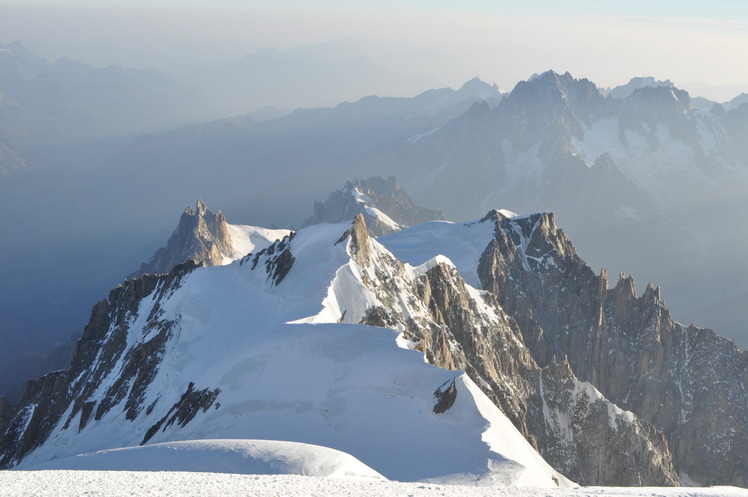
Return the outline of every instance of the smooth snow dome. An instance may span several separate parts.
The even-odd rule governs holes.
[[[346,477],[384,479],[381,475],[348,454],[330,448],[295,442],[258,440],[196,440],[194,441],[170,442],[142,446],[105,450],[51,461],[37,466],[36,470],[176,471],[191,471],[215,473],[252,474],[291,474],[308,476],[342,478]]]
[[[346,274],[344,291],[359,301],[368,291],[361,282],[361,270],[353,259],[350,238],[341,238],[351,225],[322,225],[301,229],[289,243],[295,261],[289,273],[278,286],[268,277],[264,262],[238,264],[199,268],[184,277],[180,287],[159,303],[159,318],[176,322],[156,374],[143,395],[141,405],[150,407],[129,422],[121,408],[114,408],[80,430],[63,428],[72,405],[44,444],[29,455],[17,469],[26,469],[60,458],[114,448],[138,446],[153,423],[165,417],[192,382],[195,390],[220,390],[216,402],[185,425],[167,424],[157,431],[149,443],[207,439],[253,439],[293,441],[333,448],[352,456],[389,479],[405,481],[427,480],[439,482],[554,487],[571,483],[550,467],[464,372],[444,370],[425,363],[421,352],[399,348],[396,342],[398,331],[340,322],[336,315],[332,322],[300,323],[326,311],[322,300],[341,289],[333,288],[338,274]],[[150,339],[143,331],[156,302],[153,295],[144,299],[130,321],[127,348]],[[434,414],[436,390],[454,381],[457,399],[445,413]],[[98,403],[121,374],[121,357],[89,399]],[[389,255],[375,240],[370,240],[372,253],[380,258]],[[78,414],[69,425],[78,427]]]
[[[2,471],[0,475],[0,496],[48,497],[52,495],[60,497],[77,497],[83,495],[90,497],[129,497],[136,496],[183,497],[198,496],[245,497],[333,496],[368,497],[395,496],[432,497],[661,497],[748,497],[748,490],[731,487],[696,488],[640,488],[602,487],[550,489],[530,488],[516,488],[500,489],[488,487],[393,482],[372,480],[336,479],[290,475],[253,475],[164,472],[94,471]]]

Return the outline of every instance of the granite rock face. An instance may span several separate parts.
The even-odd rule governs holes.
[[[633,279],[622,275],[614,288],[608,288],[607,273],[596,275],[577,255],[569,239],[556,227],[552,214],[539,214],[515,220],[508,219],[495,212],[491,214],[496,225],[495,237],[481,258],[479,272],[483,287],[496,295],[501,306],[518,323],[525,343],[540,366],[551,364],[554,358],[565,357],[571,369],[580,379],[592,383],[606,398],[650,423],[665,435],[678,473],[692,481],[704,485],[726,484],[748,486],[748,467],[744,455],[748,450],[748,395],[743,387],[748,379],[748,353],[740,350],[735,343],[711,331],[674,322],[661,298],[659,289],[649,284],[641,296],[637,296]]]
[[[367,180],[356,179],[347,182],[343,189],[332,192],[326,202],[315,201],[313,216],[304,221],[302,227],[324,222],[333,223],[353,220],[359,213],[363,215],[370,233],[375,237],[388,234],[408,226],[412,226],[427,221],[444,219],[444,215],[441,211],[426,208],[415,205],[410,197],[392,175],[385,179],[380,177],[372,177]]]
[[[154,274],[168,273],[172,268],[189,260],[210,266],[222,264],[224,260],[234,255],[231,236],[228,229],[226,219],[220,210],[215,213],[209,209],[202,200],[198,200],[194,211],[191,207],[186,208],[181,217],[177,228],[170,237],[166,246],[159,249],[147,263],[142,264],[138,271],[132,273],[129,277],[137,277],[147,273]]]

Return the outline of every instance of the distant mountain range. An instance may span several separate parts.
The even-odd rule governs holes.
[[[113,66],[98,68],[65,58],[52,62],[36,56],[19,41],[0,45],[0,131],[19,149],[33,152],[48,147],[69,147],[78,143],[125,137],[130,139],[139,134],[165,130],[201,120],[210,113],[208,101],[200,92],[169,78],[153,69],[137,70]]]

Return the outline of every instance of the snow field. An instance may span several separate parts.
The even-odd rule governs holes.
[[[173,472],[83,471],[0,471],[0,497],[75,497],[83,495],[90,497],[129,497],[138,496],[183,497],[199,496],[244,497],[249,495],[259,497],[319,496],[332,497],[379,497],[383,496],[404,497],[653,497],[748,497],[748,490],[729,487],[701,488],[636,488],[602,487],[556,489],[522,488],[503,489],[471,486],[449,486],[425,483],[405,483],[370,480],[337,479],[291,475],[251,475]]]

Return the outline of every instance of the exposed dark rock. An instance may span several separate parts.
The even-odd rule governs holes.
[[[268,275],[268,281],[272,281],[274,285],[279,285],[294,265],[295,259],[290,249],[290,244],[296,233],[292,232],[281,240],[275,242],[268,247],[255,253],[247,255],[239,261],[240,266],[251,260],[252,264],[251,269],[254,270],[260,261],[264,259],[265,270]]]
[[[147,443],[159,430],[167,428],[175,423],[184,428],[198,414],[201,409],[205,413],[213,404],[221,391],[219,388],[212,390],[207,388],[202,390],[194,390],[194,383],[190,382],[185,393],[180,398],[172,407],[166,415],[162,418],[147,431],[140,445]]]
[[[12,407],[6,397],[0,395],[0,433],[3,433],[7,428],[13,416],[13,411]]]
[[[92,413],[96,403],[93,400],[88,402],[84,402],[82,406],[79,424],[79,431],[83,430],[88,422]]]
[[[450,408],[451,408],[455,401],[457,396],[457,391],[454,379],[440,386],[434,393],[434,397],[436,402],[432,411],[436,414],[441,414],[445,412]]]
[[[19,404],[19,408],[11,420],[0,443],[0,449],[2,453],[0,459],[0,468],[5,468],[20,460],[25,455],[44,441],[67,406],[67,396],[69,381],[65,371],[48,374],[38,379],[29,381],[25,392]]]
[[[595,482],[615,482],[619,485],[630,486],[669,486],[679,483],[665,436],[650,424],[619,408],[603,396],[590,384],[578,381],[565,358],[561,364],[552,363],[542,369],[536,377],[537,391],[528,400],[530,414],[527,418],[529,428],[543,456],[568,477],[584,485],[591,485]]]

